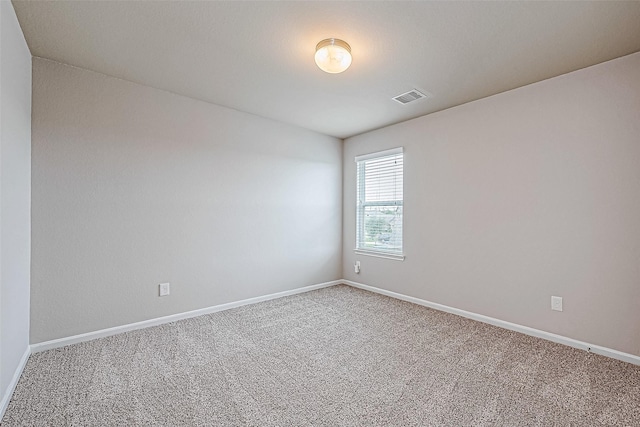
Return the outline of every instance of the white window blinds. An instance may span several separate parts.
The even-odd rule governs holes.
[[[402,147],[394,149],[355,157],[357,164],[357,188],[356,249],[387,254],[402,255],[403,246],[403,150]]]

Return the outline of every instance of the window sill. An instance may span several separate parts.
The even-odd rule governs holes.
[[[395,254],[383,252],[363,250],[361,249],[354,249],[354,253],[358,254],[375,257],[400,261],[405,261],[405,254]]]

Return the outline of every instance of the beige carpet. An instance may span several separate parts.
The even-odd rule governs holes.
[[[40,353],[30,357],[1,426],[262,426],[481,426],[549,426],[640,425],[640,371],[639,367],[346,286],[334,287]]]

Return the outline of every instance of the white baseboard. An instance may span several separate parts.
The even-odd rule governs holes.
[[[8,406],[16,386],[28,360],[30,354],[130,331],[145,328],[212,313],[283,297],[307,292],[339,284],[343,284],[402,300],[496,326],[598,354],[640,366],[640,356],[635,355],[588,343],[551,333],[486,316],[413,297],[379,288],[348,280],[337,280],[271,294],[228,303],[191,311],[96,331],[34,344],[26,349],[8,387],[5,391],[0,402],[0,421]]]
[[[27,347],[21,359],[7,388],[2,396],[2,400],[0,402],[0,421],[1,421],[8,406],[10,402],[11,398],[31,353],[29,345]]]
[[[394,292],[347,280],[343,280],[342,283],[358,288],[384,295],[401,300],[442,311],[510,330],[562,344],[619,360],[637,365],[640,365],[640,356],[635,355],[596,345],[580,341],[570,338],[536,329],[505,321],[432,302]]]
[[[171,315],[119,326],[62,338],[34,344],[31,345],[31,352],[35,353],[87,341],[118,334],[134,330],[141,329],[164,324],[226,310],[242,306],[306,292],[343,283],[342,280],[331,281],[286,291],[261,296],[233,302],[218,305],[196,310]]]
[[[30,345],[30,352],[34,353],[130,331],[159,325],[230,309],[242,306],[310,291],[339,284],[344,284],[442,311],[458,315],[467,318],[551,341],[634,364],[640,365],[640,356],[635,355],[596,345],[540,330],[467,311],[432,302],[348,280],[336,280],[305,287],[252,298],[172,315],[77,335],[43,342]],[[29,353],[25,353],[20,370],[20,373],[28,357]],[[8,403],[6,395],[2,402],[3,406]],[[16,384],[19,377],[19,373],[14,379]]]

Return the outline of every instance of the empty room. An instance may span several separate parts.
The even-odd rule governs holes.
[[[0,424],[8,426],[640,426],[640,1],[62,1],[0,0]]]

